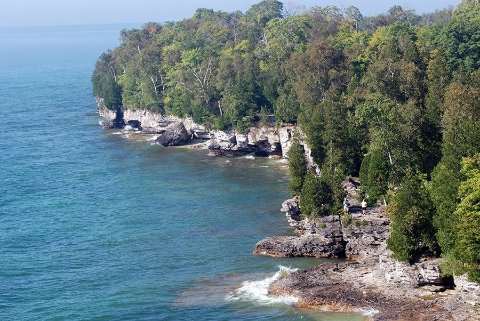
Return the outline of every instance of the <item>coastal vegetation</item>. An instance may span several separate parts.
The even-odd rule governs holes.
[[[313,217],[337,213],[344,196],[340,183],[348,175],[360,176],[363,190],[370,204],[380,201],[388,204],[392,222],[388,245],[397,259],[413,262],[424,255],[443,256],[445,273],[468,273],[471,280],[480,282],[479,156],[480,150],[480,6],[479,0],[464,0],[456,7],[421,15],[398,6],[392,7],[386,14],[364,17],[357,8],[317,7],[297,12],[287,9],[277,0],[263,0],[246,11],[228,13],[199,8],[190,19],[162,24],[150,23],[139,29],[121,31],[121,46],[100,56],[92,78],[94,94],[102,99],[104,107],[112,110],[145,109],[164,114],[189,117],[211,129],[235,128],[239,132],[246,132],[249,127],[270,115],[275,115],[277,125],[296,124],[306,137],[293,142],[289,155],[292,194],[301,196],[300,205],[303,215]],[[305,161],[302,142],[308,144],[319,171],[314,175]]]

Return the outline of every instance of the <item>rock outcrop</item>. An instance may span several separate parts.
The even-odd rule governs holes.
[[[179,122],[174,122],[167,127],[166,130],[157,137],[156,142],[164,146],[176,146],[183,145],[189,142],[191,138],[191,134],[187,132],[183,123]]]
[[[289,225],[297,228],[302,221],[301,217],[300,216],[299,197],[298,196],[291,199],[288,199],[282,203],[281,213],[282,211],[286,215]]]
[[[395,260],[391,251],[387,249],[386,242],[389,235],[389,220],[384,205],[378,205],[368,208],[365,215],[358,210],[357,190],[359,186],[358,179],[350,178],[342,183],[348,194],[347,199],[351,206],[351,213],[341,221],[338,216],[331,216],[318,219],[314,222],[310,220],[300,220],[299,200],[296,198],[285,201],[282,205],[282,212],[286,213],[290,225],[294,226],[300,236],[269,237],[257,243],[253,253],[279,256],[346,257],[348,261],[324,265],[297,271],[273,283],[268,290],[271,296],[292,295],[299,297],[297,306],[332,311],[367,313],[369,320],[387,321],[410,320],[421,321],[456,320],[461,321],[480,320],[480,285],[469,282],[465,276],[455,278],[442,275],[439,258],[424,258],[414,264]]]
[[[286,125],[278,128],[274,124],[270,125],[259,125],[250,127],[244,134],[232,129],[222,131],[216,130],[208,130],[204,126],[197,124],[190,118],[181,119],[173,116],[166,116],[146,110],[120,110],[116,113],[107,109],[99,108],[99,114],[103,117],[102,126],[109,128],[121,128],[127,131],[165,136],[165,133],[171,131],[172,124],[182,124],[185,129],[192,139],[202,139],[207,140],[207,147],[212,155],[219,156],[237,156],[249,154],[254,154],[257,156],[267,156],[282,157],[286,158],[292,142],[292,138],[296,129],[299,133],[299,137],[305,148],[307,162],[311,168],[316,169],[316,167],[311,156],[311,151],[299,129],[291,125]],[[166,138],[159,138],[159,142],[163,145],[172,145],[162,143]],[[183,143],[179,142],[173,145],[178,145]]]
[[[341,240],[335,238],[336,234],[332,234],[332,237],[327,238],[323,235],[313,234],[305,234],[299,237],[289,236],[270,237],[258,242],[255,247],[254,254],[261,254],[279,257],[298,257],[335,258],[343,258],[345,254]]]

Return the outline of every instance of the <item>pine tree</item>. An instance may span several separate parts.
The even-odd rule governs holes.
[[[414,261],[424,254],[432,254],[436,252],[435,232],[432,221],[435,212],[435,208],[426,189],[424,179],[418,174],[408,173],[406,178],[400,186],[389,209],[392,221],[389,239],[387,241],[388,248],[392,250],[397,259],[403,261]]]
[[[461,200],[455,212],[457,222],[455,226],[457,238],[453,251],[454,258],[460,262],[466,270],[471,281],[480,283],[480,154],[476,154],[474,157],[462,159],[462,174],[466,177],[461,183],[459,189],[459,197]]]
[[[300,195],[304,181],[305,176],[307,172],[307,167],[304,153],[305,153],[303,145],[299,143],[298,139],[294,138],[290,149],[288,152],[288,168],[290,179],[289,188],[293,196]]]
[[[310,172],[307,172],[301,193],[300,202],[300,206],[301,212],[304,217],[314,218],[320,216],[327,216],[332,214],[333,192],[330,186],[326,181]]]

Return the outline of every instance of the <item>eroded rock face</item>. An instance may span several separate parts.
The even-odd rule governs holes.
[[[279,257],[305,257],[328,258],[343,258],[344,256],[343,246],[331,238],[326,238],[318,234],[306,234],[299,237],[291,236],[284,236],[267,238],[257,243],[255,247],[254,254],[264,254]]]
[[[101,125],[106,128],[117,128],[121,129],[125,127],[125,122],[123,117],[123,113],[121,109],[114,111],[106,109],[102,109],[98,111],[100,112],[99,113],[102,118]]]
[[[343,227],[342,231],[346,244],[346,257],[352,260],[364,260],[368,258],[376,258],[385,251],[386,245],[386,240],[388,237],[388,229],[389,221],[385,219],[381,219],[377,220],[358,220],[353,223]]]
[[[468,281],[467,275],[460,276],[456,276],[454,279],[457,291],[458,290],[463,301],[473,306],[480,306],[480,284],[473,283]]]
[[[267,238],[257,243],[253,253],[256,254],[269,255],[279,257],[306,257],[329,258],[345,258],[345,244],[341,230],[341,224],[338,216],[328,216],[320,219],[319,223],[312,221],[305,220],[299,221],[299,225],[295,226],[305,234],[298,236],[283,236]],[[295,212],[295,200],[285,203],[285,209],[291,209]]]
[[[297,227],[301,221],[299,203],[299,198],[298,196],[291,199],[288,199],[282,203],[281,213],[282,212],[284,212],[287,217],[288,222],[290,226],[295,227]]]
[[[421,260],[421,261],[411,265],[406,262],[400,262],[394,259],[393,259],[391,251],[386,250],[384,254],[380,256],[378,267],[383,274],[387,283],[394,284],[407,285],[415,288],[422,287],[431,292],[440,292],[446,289],[450,289],[455,287],[453,278],[449,276],[443,276],[440,267],[440,259],[430,258]]]
[[[209,140],[207,147],[210,151],[212,155],[221,156],[239,156],[249,154],[254,154],[257,156],[265,156],[286,157],[291,144],[291,141],[295,127],[291,126],[282,127],[278,128],[274,125],[256,126],[250,127],[246,133],[240,133],[233,129],[222,131],[215,130],[209,131],[204,126],[197,124],[190,118],[181,119],[174,116],[166,116],[146,110],[129,110],[122,111],[121,117],[116,116],[114,112],[105,109],[99,108],[99,114],[103,117],[102,126],[109,128],[124,128],[127,123],[126,130],[137,131],[148,134],[158,134],[163,135],[169,126],[176,123],[181,123],[192,138]],[[311,166],[312,160],[308,146],[305,147],[307,161]]]
[[[187,131],[182,123],[178,122],[174,122],[167,127],[165,131],[157,137],[156,142],[164,146],[176,146],[185,144],[191,139],[191,135]]]
[[[282,150],[277,130],[275,127],[269,127],[264,126],[260,127],[251,127],[247,133],[240,133],[232,129],[224,131],[210,131],[210,140],[207,146],[213,155],[222,156],[235,156],[249,154],[254,154],[257,156],[269,156],[271,155],[282,156]]]

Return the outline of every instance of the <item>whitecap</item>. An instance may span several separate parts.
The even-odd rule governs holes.
[[[261,280],[249,281],[244,281],[241,287],[228,294],[226,300],[231,302],[240,301],[253,301],[260,304],[286,304],[291,305],[299,301],[298,297],[288,295],[282,296],[269,296],[268,290],[271,284],[276,281],[281,279],[298,270],[282,266],[279,266],[279,271],[272,276]]]
[[[153,136],[146,139],[146,141],[157,141],[155,140],[159,137],[155,135],[153,135]]]
[[[367,308],[363,308],[359,310],[360,313],[366,316],[373,316],[379,313],[379,311],[373,308],[369,308],[371,307]]]
[[[256,159],[255,156],[251,155],[247,155],[243,157],[246,159],[255,160]]]

